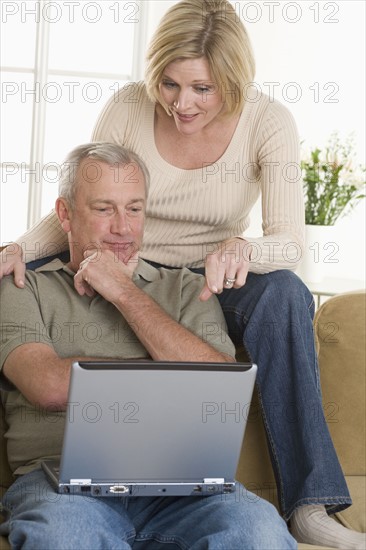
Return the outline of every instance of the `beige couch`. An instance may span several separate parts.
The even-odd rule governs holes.
[[[366,526],[365,495],[366,491],[365,480],[366,469],[365,458],[365,336],[366,329],[365,318],[366,295],[363,291],[334,296],[319,308],[314,321],[316,345],[318,350],[324,407],[329,428],[341,462],[354,503],[352,507],[337,515],[337,519],[344,525],[363,532]],[[258,403],[255,395],[253,401],[237,474],[237,478],[250,490],[277,505],[275,484],[265,439],[264,429],[258,413]],[[1,413],[0,439],[1,443],[0,483],[2,492],[11,482],[11,473],[7,464],[4,437],[4,419]],[[9,548],[7,540],[1,536],[0,550]],[[314,549],[318,547],[300,544],[299,549]]]

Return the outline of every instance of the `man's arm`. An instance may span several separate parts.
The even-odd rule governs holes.
[[[44,319],[40,306],[37,285],[33,276],[26,278],[25,288],[21,290],[14,285],[11,277],[6,277],[1,281],[0,294],[1,305],[0,316],[0,364],[2,380],[1,384],[4,389],[9,389],[14,385],[28,401],[34,405],[47,409],[62,410],[66,408],[68,393],[70,372],[72,363],[77,360],[98,359],[94,357],[87,357],[70,349],[70,357],[66,357],[68,348],[67,344],[64,345],[64,353],[58,354],[53,345],[53,338],[49,330],[53,326],[57,327],[57,320]],[[72,347],[70,336],[66,339]],[[51,294],[49,298],[51,302],[54,298]]]
[[[135,331],[138,338],[154,360],[204,362],[234,362],[233,357],[221,353],[170,317],[155,301],[132,283],[127,283],[114,304],[119,310],[130,325]]]
[[[51,347],[45,344],[39,343],[30,343],[17,346],[8,356],[3,366],[3,373],[10,382],[34,405],[39,405],[43,408],[48,408],[51,404],[59,409],[65,408],[67,399],[68,383],[72,358],[61,359]]]
[[[83,262],[83,268],[75,275],[75,286],[79,293],[85,293],[85,283],[101,295],[115,306],[134,330],[138,338],[150,354],[153,360],[216,362],[234,362],[234,358],[218,351],[173,319],[149,296],[135,285],[131,278],[133,269],[136,265],[137,257],[135,257],[126,265],[116,259],[112,251],[103,251],[94,262],[95,256],[91,255],[89,259]]]
[[[93,360],[93,358],[79,357],[60,358],[50,346],[40,343],[29,343],[18,346],[10,353],[4,363],[3,368],[3,373],[6,377],[23,395],[29,402],[40,407],[45,409],[52,408],[52,410],[65,410],[67,405],[67,401],[71,366],[74,361],[83,360]]]
[[[232,356],[218,351],[173,319],[149,296],[135,285],[131,278],[136,262],[126,267],[122,262],[117,262],[113,253],[108,251],[99,256],[97,262],[86,262],[75,278],[75,285],[80,293],[84,293],[84,282],[91,292],[97,291],[107,300],[113,303],[133,329],[153,360],[197,361],[210,362],[226,362],[235,361]],[[3,374],[31,403],[46,408],[51,407],[56,410],[66,409],[71,365],[75,360],[93,360],[93,357],[75,357],[61,358],[52,347],[44,342],[35,341],[33,342],[22,342],[7,355],[3,365]],[[22,312],[38,310],[38,305],[31,292],[27,291],[22,296]],[[9,307],[12,307],[12,299],[7,293],[23,292],[13,286],[6,291]],[[41,324],[41,317],[33,320],[32,325]]]

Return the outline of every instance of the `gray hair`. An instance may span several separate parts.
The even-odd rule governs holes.
[[[86,158],[106,163],[111,166],[124,165],[135,163],[143,173],[145,186],[146,195],[147,197],[150,180],[148,169],[140,157],[130,150],[120,145],[106,142],[91,142],[79,146],[73,149],[67,156],[61,168],[61,173],[59,183],[59,195],[68,201],[69,205],[74,209],[77,184],[76,174],[81,162]]]

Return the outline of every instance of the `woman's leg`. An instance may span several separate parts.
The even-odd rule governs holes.
[[[325,504],[330,511],[340,510],[350,505],[351,501],[341,468],[332,443],[323,413],[312,323],[314,311],[313,298],[308,289],[296,275],[289,271],[282,270],[264,275],[249,273],[246,283],[241,289],[226,290],[218,296],[228,325],[230,335],[236,344],[244,344],[251,358],[258,366],[257,383],[270,450],[277,481],[280,505],[285,518],[288,519],[296,507],[307,504]]]
[[[313,332],[314,301],[311,293],[298,276],[287,270],[280,270],[264,275],[249,273],[245,285],[240,289],[226,289],[218,297],[226,319],[230,336],[236,345],[245,347],[252,361],[258,364],[257,385],[278,491],[279,502],[285,519],[289,519],[295,508],[308,504],[325,504],[329,512],[335,512],[349,506],[352,502],[326,423],[322,406],[318,366]],[[204,275],[204,267],[190,270]],[[157,267],[161,265],[150,262]]]

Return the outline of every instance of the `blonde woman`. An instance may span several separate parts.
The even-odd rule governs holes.
[[[205,283],[199,299],[207,301],[213,293],[218,296],[233,340],[246,348],[249,355],[258,365],[258,387],[273,465],[276,475],[281,511],[298,541],[341,548],[360,548],[364,543],[363,535],[343,528],[327,515],[350,506],[351,500],[322,412],[318,370],[312,332],[313,300],[309,291],[293,272],[300,261],[303,247],[304,215],[299,160],[299,138],[293,118],[284,106],[262,94],[253,86],[255,66],[248,36],[232,5],[226,0],[183,0],[169,9],[161,21],[148,49],[145,81],[131,84],[112,97],[101,114],[94,130],[93,140],[123,144],[139,155],[148,167],[151,177],[142,258],[155,264],[171,267],[187,267],[205,274]],[[37,241],[42,251],[50,241],[65,249],[67,245],[55,214],[51,214],[18,241],[26,251]],[[250,211],[261,196],[263,236],[257,237],[248,235]],[[20,287],[24,269],[18,254],[8,255],[2,267],[4,275],[14,270],[16,284]]]

